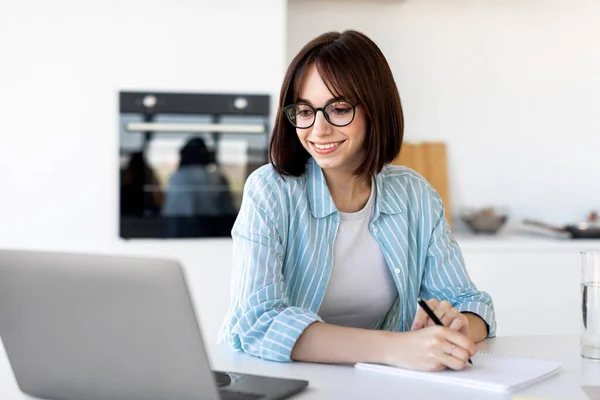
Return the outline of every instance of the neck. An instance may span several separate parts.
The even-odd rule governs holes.
[[[366,204],[370,195],[372,182],[370,178],[366,180],[349,172],[328,170],[323,172],[331,195],[337,209],[342,212],[356,212],[362,209]]]

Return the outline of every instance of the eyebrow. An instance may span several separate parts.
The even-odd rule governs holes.
[[[325,105],[329,104],[333,102],[340,101],[346,101],[341,97],[335,97],[337,98],[332,98],[328,99],[325,103]],[[297,101],[301,103],[305,103],[313,106],[315,105],[310,101],[306,99],[300,98],[298,98]]]

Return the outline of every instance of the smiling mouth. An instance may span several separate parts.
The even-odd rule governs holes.
[[[310,142],[314,152],[319,155],[328,155],[333,153],[337,151],[337,150],[344,141],[340,141],[336,142],[320,143]]]
[[[328,143],[320,144],[313,142],[310,143],[318,150],[329,150],[334,148],[340,145],[343,141],[338,141],[340,142],[332,142]]]

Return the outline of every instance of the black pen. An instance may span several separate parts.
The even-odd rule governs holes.
[[[422,298],[418,298],[418,303],[419,305],[426,313],[432,320],[435,324],[440,326],[444,326],[443,324],[437,317],[427,304]],[[472,366],[473,364],[470,358],[469,357],[468,361]]]

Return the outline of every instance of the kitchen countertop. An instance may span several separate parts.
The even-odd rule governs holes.
[[[501,232],[494,235],[477,235],[464,232],[455,233],[454,235],[463,250],[480,250],[491,251],[498,250],[503,251],[508,250],[523,251],[542,250],[565,251],[600,250],[600,239],[573,239],[566,237],[515,232]]]

